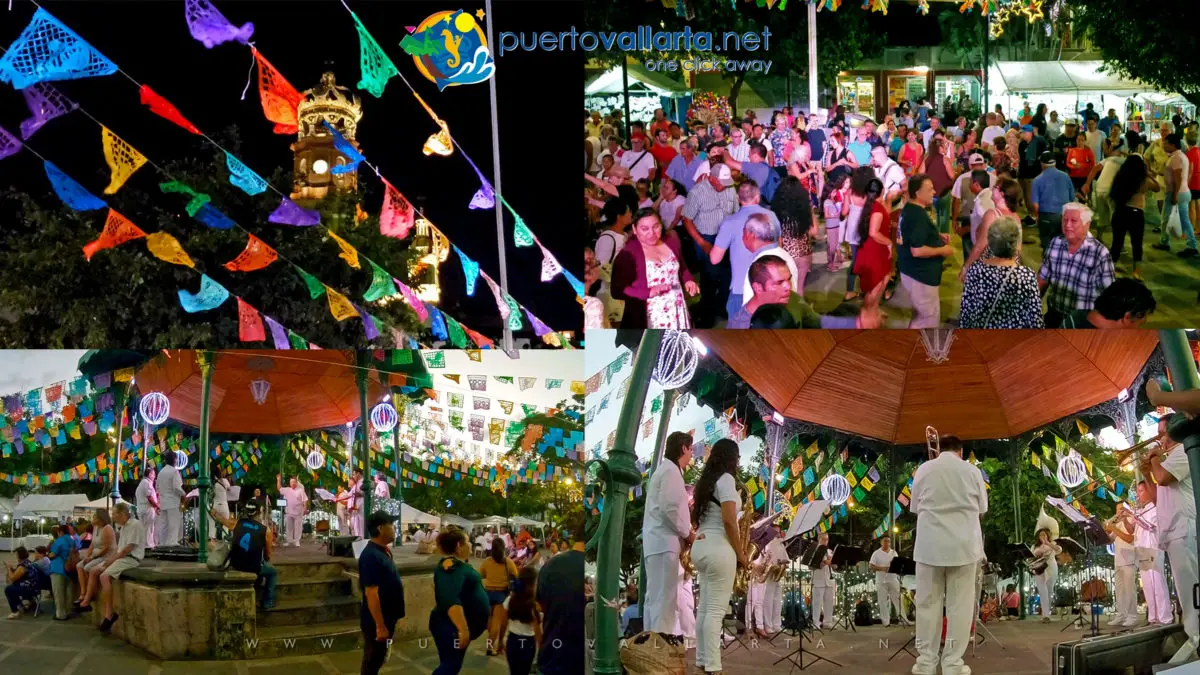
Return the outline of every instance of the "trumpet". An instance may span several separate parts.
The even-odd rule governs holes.
[[[1113,452],[1113,460],[1118,464],[1123,464],[1132,456],[1140,457],[1148,446],[1160,441],[1168,435],[1164,433],[1138,443],[1125,450]]]
[[[933,427],[927,424],[926,431],[927,448],[929,455],[930,460],[934,458],[940,453],[940,437],[938,431]]]

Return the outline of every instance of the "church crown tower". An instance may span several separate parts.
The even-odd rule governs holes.
[[[324,198],[331,189],[341,192],[357,190],[357,172],[333,173],[331,169],[348,163],[348,159],[333,146],[333,136],[325,128],[321,121],[327,122],[358,150],[356,135],[357,125],[362,117],[361,100],[348,87],[338,86],[333,72],[326,70],[317,86],[304,92],[298,107],[299,128],[297,141],[291,145],[294,155],[294,179],[292,199],[305,200],[318,200]]]

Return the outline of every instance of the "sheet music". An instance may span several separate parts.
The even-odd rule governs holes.
[[[828,500],[815,500],[800,506],[787,531],[784,536],[784,541],[812,530],[818,525],[828,505]]]
[[[1061,498],[1047,496],[1045,500],[1069,518],[1072,522],[1077,523],[1087,522],[1089,520],[1076,509]]]
[[[314,489],[314,492],[322,499],[328,501],[333,501],[336,499],[336,495],[327,490],[319,487]]]

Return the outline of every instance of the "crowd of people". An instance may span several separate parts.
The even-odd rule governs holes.
[[[969,328],[1136,327],[1155,309],[1155,299],[1143,282],[1145,227],[1161,234],[1153,248],[1171,252],[1173,242],[1182,238],[1181,259],[1198,255],[1193,225],[1200,226],[1200,141],[1196,122],[1163,122],[1153,140],[1123,129],[1114,109],[1101,119],[1091,105],[1064,120],[1043,104],[1006,116],[1001,108],[976,117],[973,104],[954,101],[940,116],[921,100],[913,109],[905,101],[879,124],[836,108],[828,117],[777,109],[765,126],[752,111],[727,122],[689,121],[685,128],[656,110],[651,123],[631,122],[627,145],[620,112],[585,111],[585,211],[592,244],[585,252],[586,319],[588,327],[675,328],[704,327],[877,327],[885,320],[880,307],[891,303],[911,309],[910,328],[956,325]],[[823,317],[811,308],[813,260],[823,246],[826,272],[847,275],[843,301]],[[959,316],[942,316],[946,274],[961,259]],[[1041,257],[1021,249],[1037,241]]]

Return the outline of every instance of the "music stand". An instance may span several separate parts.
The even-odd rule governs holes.
[[[800,507],[785,536],[784,543],[785,550],[792,561],[793,569],[797,565],[805,565],[812,569],[825,557],[827,548],[818,544],[816,540],[800,538],[800,535],[816,527],[824,513],[827,504],[826,500],[816,500]],[[820,661],[824,661],[841,668],[842,664],[810,651],[804,647],[805,625],[820,630],[811,619],[811,607],[809,617],[804,617],[803,609],[798,623],[799,647],[771,664],[776,665],[786,660],[792,664],[789,674],[797,668],[802,671]],[[812,658],[806,665],[803,659],[806,654]],[[768,640],[772,640],[781,633],[777,633]],[[812,635],[807,635],[808,639],[813,640]]]
[[[864,549],[860,547],[844,546],[837,546],[834,550],[831,565],[843,568],[854,566],[868,558]],[[834,622],[835,629],[839,623],[845,623],[846,629],[856,632],[851,612],[847,607],[848,598],[847,594],[848,590],[844,583],[838,586],[841,597],[842,616]]]
[[[1056,543],[1066,551],[1071,552],[1073,556],[1081,554],[1085,556],[1085,570],[1089,570],[1093,567],[1092,552],[1093,545],[1105,545],[1111,541],[1098,519],[1087,517],[1061,498],[1047,496],[1046,501],[1067,517],[1071,522],[1079,528],[1084,540],[1083,547],[1070,538],[1056,538]],[[1099,634],[1098,616],[1095,612],[1097,603],[1094,592],[1090,602],[1090,634],[1092,638]],[[1061,633],[1068,628],[1084,626],[1082,607],[1079,607],[1079,614],[1075,620],[1062,629]],[[1073,592],[1078,599],[1078,589],[1073,587]],[[1076,605],[1083,604],[1077,601]]]

